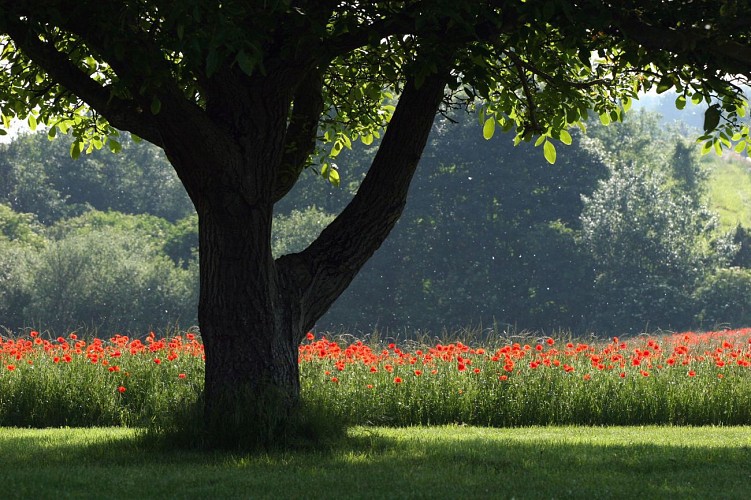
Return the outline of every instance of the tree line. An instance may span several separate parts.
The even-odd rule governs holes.
[[[741,248],[745,229],[723,235],[707,205],[707,171],[684,131],[664,127],[655,114],[642,112],[611,128],[591,123],[586,134],[575,132],[572,146],[559,150],[556,164],[548,164],[537,149],[500,137],[487,141],[477,132],[476,117],[458,113],[450,121],[437,119],[411,190],[411,199],[393,233],[319,324],[319,328],[352,331],[393,330],[438,332],[468,326],[622,334],[657,328],[679,329],[751,324],[751,273]],[[0,150],[0,325],[12,330],[29,325],[58,331],[86,326],[109,331],[143,332],[179,323],[184,327],[196,325],[198,219],[182,186],[161,152],[149,144],[124,137],[122,154],[96,152],[82,157],[74,168],[65,138],[49,142],[43,133],[22,136]],[[341,211],[358,188],[378,143],[343,151],[335,161],[341,184],[336,188],[311,170],[276,208],[272,245],[275,256],[301,251]]]

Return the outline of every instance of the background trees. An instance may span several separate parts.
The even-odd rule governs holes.
[[[739,228],[733,246],[706,207],[708,168],[676,127],[663,125],[655,114],[636,113],[621,124],[605,128],[590,124],[587,134],[574,133],[572,146],[561,150],[556,165],[549,165],[536,149],[501,140],[485,141],[476,130],[476,117],[456,113],[457,124],[436,122],[423,162],[428,167],[417,174],[405,213],[388,241],[319,324],[319,329],[410,332],[414,329],[435,332],[479,325],[541,330],[570,329],[576,333],[620,334],[645,329],[751,324],[751,311],[742,298],[749,281],[746,270],[726,269],[728,257],[739,248],[746,230]],[[182,196],[125,189],[119,198],[104,195],[99,183],[122,165],[134,163],[155,179],[165,177],[164,187],[169,193],[177,182],[167,164],[146,145],[124,139],[124,154],[93,153],[86,161],[100,167],[84,171],[94,200],[58,196],[58,214],[82,213],[40,223],[50,205],[40,204],[38,214],[22,213],[0,204],[3,241],[0,324],[13,328],[31,324],[56,330],[86,326],[141,334],[179,322],[184,328],[196,324],[197,262],[197,216],[169,220],[164,213],[190,213],[190,206]],[[312,172],[305,175],[275,215],[272,246],[276,256],[301,250],[320,233],[356,191],[377,142],[370,146],[355,146],[338,157],[342,186],[334,187]],[[27,144],[50,155],[38,168],[59,171],[55,158],[68,162],[70,144],[49,141],[41,134],[21,137],[0,155],[0,163],[19,171],[29,164],[20,153]],[[50,192],[73,192],[77,178],[56,176],[41,170],[42,178],[57,179]],[[18,185],[9,182],[0,191],[0,198],[11,200]],[[746,266],[739,249],[730,265]]]

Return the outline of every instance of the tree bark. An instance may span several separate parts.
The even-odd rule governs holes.
[[[295,406],[299,397],[298,344],[302,334],[299,322],[294,319],[300,316],[289,299],[289,292],[281,286],[268,244],[271,226],[271,211],[249,206],[243,214],[199,212],[200,264],[200,282],[199,322],[205,347],[206,369],[204,396],[204,417],[209,437],[215,445],[238,445],[242,439],[250,446],[275,440],[283,429],[286,418]]]

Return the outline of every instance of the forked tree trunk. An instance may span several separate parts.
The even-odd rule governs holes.
[[[389,234],[404,208],[408,187],[428,137],[437,108],[443,96],[446,74],[429,75],[419,87],[408,80],[372,166],[352,202],[305,251],[274,260],[271,253],[271,226],[273,206],[280,182],[274,177],[283,163],[286,117],[284,106],[271,106],[261,95],[252,127],[254,141],[240,138],[228,154],[215,145],[210,159],[198,145],[176,135],[173,148],[164,148],[189,192],[199,216],[200,272],[199,325],[207,354],[203,414],[210,442],[222,446],[253,445],[277,441],[296,409],[300,395],[298,347],[304,335],[329,308]]]

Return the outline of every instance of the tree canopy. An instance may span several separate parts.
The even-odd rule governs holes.
[[[740,14],[744,1],[698,1],[680,5],[669,1],[638,1],[619,6],[600,1],[486,2],[410,1],[347,2],[322,1],[206,2],[202,0],[117,2],[37,0],[24,2],[0,1],[0,38],[4,70],[0,76],[0,104],[5,123],[14,118],[26,119],[33,129],[39,123],[51,125],[50,135],[71,130],[79,140],[72,146],[72,155],[108,144],[113,151],[119,149],[116,129],[128,130],[158,145],[163,144],[162,120],[175,118],[173,127],[200,123],[204,137],[222,148],[221,134],[232,128],[253,103],[243,90],[253,81],[267,81],[295,103],[288,128],[287,163],[294,171],[279,172],[279,194],[314,147],[310,127],[329,144],[317,153],[328,179],[338,179],[327,161],[357,138],[368,143],[389,120],[394,108],[391,99],[411,73],[417,84],[440,68],[451,71],[449,105],[476,104],[484,109],[484,136],[491,137],[496,127],[514,130],[520,140],[540,136],[549,158],[554,138],[568,143],[567,127],[593,111],[605,121],[617,120],[631,99],[642,91],[676,89],[679,109],[689,100],[710,103],[704,123],[709,143],[729,145],[733,135],[746,148],[748,129],[730,131],[745,110],[738,86],[746,81],[751,63],[747,26]],[[204,122],[196,117],[204,112],[211,117]]]

